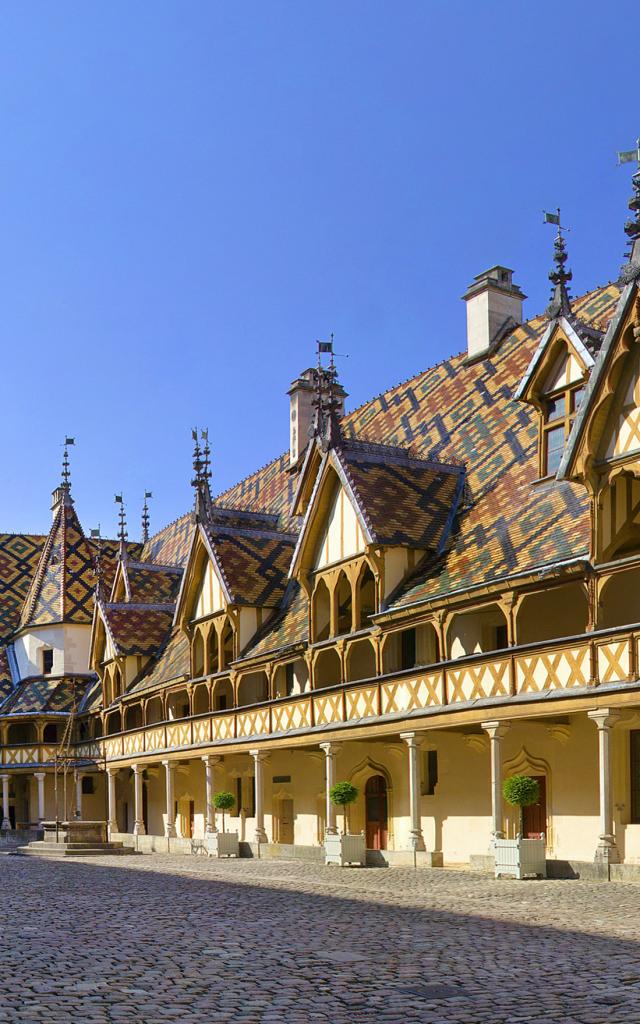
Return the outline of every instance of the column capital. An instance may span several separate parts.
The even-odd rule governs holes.
[[[341,744],[333,742],[323,742],[319,744],[320,749],[323,750],[326,756],[334,756],[338,754],[341,748]]]
[[[214,767],[219,764],[223,762],[223,757],[220,755],[204,755],[201,759],[205,764],[210,767]]]
[[[2,772],[4,773],[0,773],[0,780],[7,780],[11,777],[9,772]]]
[[[107,766],[106,769],[107,775],[112,778],[117,776],[119,769],[117,766]]]
[[[486,721],[481,723],[481,728],[488,733],[491,738],[501,738],[505,736],[509,729],[511,723],[497,720],[495,721]]]
[[[599,730],[612,728],[620,718],[620,712],[614,709],[604,708],[587,711],[587,717],[594,722]]]
[[[249,754],[253,757],[256,762],[265,762],[268,758],[268,752],[263,750],[255,749],[250,749]]]
[[[166,769],[174,770],[177,764],[178,763],[174,761],[169,759],[163,759],[161,763],[164,767]],[[134,768],[135,771],[135,765]]]
[[[416,732],[405,732],[400,734],[400,739],[404,741],[409,747],[415,746],[419,746],[421,740]]]
[[[46,772],[42,771],[38,771],[40,772],[34,772],[33,774],[34,778],[39,779],[44,779],[46,776]]]
[[[131,765],[131,767],[135,775],[142,775],[145,769],[145,766],[136,763]]]

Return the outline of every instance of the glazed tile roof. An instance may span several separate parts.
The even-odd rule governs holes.
[[[385,545],[405,545],[421,548],[437,550],[446,538],[461,497],[464,483],[464,469],[417,458],[405,449],[356,441],[347,441],[338,447],[337,455],[368,526],[373,542]]]
[[[209,543],[215,554],[216,560],[232,602],[238,604],[262,607],[279,605],[283,597],[287,583],[287,576],[295,545],[296,536],[275,530],[277,518],[231,514],[225,509],[215,508],[212,522],[204,526]]]
[[[274,614],[251,641],[239,660],[250,659],[265,655],[270,652],[279,650],[298,643],[302,643],[308,641],[308,603],[306,595],[297,581],[291,581],[284,599],[283,608]]]
[[[183,570],[173,567],[157,566],[152,563],[145,563],[128,561],[125,566],[129,599],[132,603],[151,604],[164,604],[175,603],[179,589]]]
[[[9,661],[6,646],[0,647],[0,708],[2,703],[11,693],[13,689],[13,679],[9,665]]]
[[[38,563],[46,537],[38,535],[18,534],[0,534],[0,640],[6,639],[18,626],[23,605],[29,591],[32,579]]]
[[[157,606],[124,602],[119,603],[101,602],[99,606],[108,628],[112,640],[119,656],[141,655],[146,656],[156,656],[165,643],[171,628],[173,613],[173,606]]]
[[[186,513],[152,537],[145,544],[140,556],[140,561],[166,565],[184,565],[188,556],[191,544],[194,527],[194,522],[191,513]]]
[[[128,693],[150,690],[166,684],[177,679],[190,676],[190,649],[188,640],[180,630],[176,629],[172,633],[160,657],[146,673],[129,688]]]
[[[18,686],[0,708],[0,715],[55,712],[59,713],[72,711],[75,691],[76,709],[81,705],[88,687],[92,686],[94,682],[92,678],[65,678],[39,678],[26,680]]]

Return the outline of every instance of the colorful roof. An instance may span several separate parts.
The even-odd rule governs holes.
[[[0,706],[5,699],[11,694],[14,685],[8,657],[7,648],[3,646],[0,649]]]
[[[145,543],[139,560],[143,562],[152,562],[164,565],[176,565],[183,566],[187,559],[191,545],[194,526],[194,521],[191,513],[186,513],[152,537]]]
[[[23,605],[29,591],[33,576],[39,561],[46,536],[23,534],[0,534],[0,641],[8,638],[18,626]]]
[[[63,677],[65,678],[47,678],[29,679],[20,684],[0,707],[0,715],[55,712],[59,713],[70,712],[75,704],[78,710],[83,700],[87,689],[95,683],[93,678]]]
[[[232,603],[262,607],[279,605],[283,598],[296,539],[295,535],[275,530],[276,518],[245,514],[241,516],[235,511],[230,513],[227,509],[215,508],[212,521],[203,526],[207,538]]]
[[[159,566],[152,563],[135,562],[127,560],[123,567],[125,575],[129,601],[133,603],[146,604],[168,604],[175,603],[180,586],[182,574],[182,569],[175,566]]]
[[[190,673],[190,650],[189,641],[181,630],[175,629],[172,633],[162,653],[147,673],[130,687],[128,693],[150,690],[169,683],[176,680],[188,677]]]
[[[402,545],[437,550],[446,539],[463,490],[464,472],[462,468],[419,458],[402,448],[351,440],[338,445],[337,455],[368,526],[372,541],[382,545]]]
[[[269,619],[241,654],[240,660],[251,659],[298,644],[308,641],[308,599],[297,581],[291,581],[287,590],[282,608]]]
[[[118,656],[129,656],[133,655],[152,656],[157,655],[166,641],[172,624],[173,612],[173,605],[161,607],[144,604],[100,602],[99,607]]]

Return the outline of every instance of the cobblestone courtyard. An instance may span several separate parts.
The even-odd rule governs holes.
[[[0,1022],[117,1022],[168,1021],[249,1024],[387,1022],[458,1022],[464,1024],[633,1022],[640,1019],[640,885],[579,882],[495,882],[488,877],[453,871],[341,870],[294,862],[214,862],[201,857],[104,858],[65,862],[1,856]]]

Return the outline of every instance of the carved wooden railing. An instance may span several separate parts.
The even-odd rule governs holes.
[[[168,750],[210,745],[224,741],[247,741],[304,730],[377,719],[390,715],[496,699],[508,703],[510,697],[534,695],[556,690],[559,694],[573,690],[638,680],[640,629],[639,625],[469,656],[418,669],[399,672],[371,679],[350,682],[246,707],[150,725],[144,728],[105,737],[100,743],[102,756],[109,760],[127,758]]]

